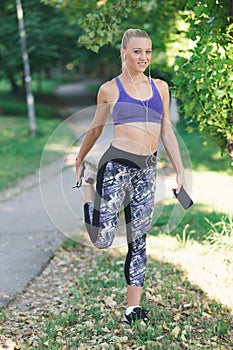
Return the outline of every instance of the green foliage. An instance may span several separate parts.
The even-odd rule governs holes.
[[[86,33],[79,38],[79,42],[84,45],[89,49],[95,52],[98,52],[100,47],[106,44],[114,42],[116,37],[119,35],[120,28],[119,27],[120,23],[126,19],[129,15],[132,10],[138,5],[140,1],[136,0],[131,1],[125,0],[117,0],[110,2],[107,1],[103,6],[98,6],[98,1],[97,4],[96,11],[87,14],[84,18],[80,18],[79,23],[80,25]]]
[[[49,4],[65,11],[69,16],[72,22],[78,22],[84,32],[79,38],[78,40],[81,45],[85,45],[86,47],[94,52],[98,52],[101,47],[107,44],[113,44],[121,31],[120,27],[123,21],[125,21],[134,9],[140,4],[140,0],[134,0],[130,1],[126,0],[120,0],[108,1],[104,0],[96,1],[95,0],[82,2],[77,0],[71,2],[67,1],[60,2],[59,0],[42,0],[45,4]]]
[[[190,0],[187,5],[187,11],[185,17],[190,24],[189,36],[196,44],[194,48],[190,51],[190,58],[178,57],[176,63],[176,67],[177,71],[173,80],[176,87],[176,94],[182,101],[181,107],[189,123],[188,130],[192,132],[196,125],[201,133],[205,134],[216,145],[223,151],[225,151],[227,140],[233,140],[233,115],[232,104],[233,92],[232,87],[233,77],[232,73],[233,53],[231,48],[232,42],[232,38],[231,34],[233,27],[227,14],[228,6],[228,2],[224,0],[219,1],[211,0],[207,2],[198,2]]]
[[[65,14],[58,10],[42,3],[36,0],[25,0],[22,2],[24,14],[24,20],[26,33],[27,49],[29,56],[30,64],[32,73],[40,72],[44,69],[48,69],[52,67],[58,62],[65,64],[73,59],[76,43],[75,26],[71,26]],[[23,74],[22,71],[22,61],[18,26],[18,22],[16,16],[16,11],[15,0],[5,1],[5,0],[0,2],[0,19],[1,23],[0,40],[0,78],[8,78],[11,83],[15,88],[22,83]]]
[[[86,46],[89,49],[95,52],[99,52],[99,49],[106,44],[110,44],[119,50],[119,42],[124,31],[130,27],[143,29],[149,32],[153,42],[153,49],[157,67],[167,70],[166,44],[170,39],[170,33],[177,33],[177,18],[180,10],[184,8],[185,4],[184,0],[175,1],[171,0],[164,2],[159,2],[156,0],[127,1],[129,0],[97,1],[94,0],[85,2],[75,1],[43,0],[41,2],[55,6],[66,13],[73,24],[78,22],[84,32],[79,38],[79,43]],[[148,21],[148,18],[153,18],[153,21]],[[176,36],[176,42],[180,41]]]

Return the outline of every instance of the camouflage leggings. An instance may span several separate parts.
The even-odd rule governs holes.
[[[154,206],[155,177],[156,169],[155,161],[151,162],[151,157],[141,156],[136,156],[140,159],[139,163],[132,162],[130,153],[115,149],[113,153],[124,153],[124,158],[117,158],[115,154],[114,160],[106,161],[106,157],[103,157],[105,161],[100,164],[97,176],[96,197],[94,202],[86,203],[84,207],[85,219],[87,230],[94,245],[99,248],[106,248],[111,246],[117,230],[120,208],[124,207],[127,234],[128,248],[125,264],[125,276],[128,285],[135,286],[142,286],[144,281],[146,269],[146,234],[150,228]],[[144,168],[140,167],[145,164]]]

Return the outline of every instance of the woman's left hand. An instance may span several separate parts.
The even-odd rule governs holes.
[[[173,189],[175,188],[172,189],[173,193],[175,191],[177,195],[180,191],[182,186],[183,187],[186,188],[186,184],[184,174],[177,174],[176,176],[177,188]],[[176,198],[175,195],[174,198]]]

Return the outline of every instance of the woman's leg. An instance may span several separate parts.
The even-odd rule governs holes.
[[[126,257],[125,266],[125,275],[128,287],[128,306],[139,306],[141,298],[142,291],[142,287],[144,282],[146,270],[146,233],[145,235],[136,239],[132,242],[128,242],[128,252]]]
[[[95,195],[95,190],[93,185],[89,184],[83,184],[82,186],[84,198],[84,204],[89,202],[94,201]]]
[[[128,285],[127,287],[128,291],[128,307],[133,306],[138,306],[140,305],[142,290],[144,288],[140,287],[132,286]]]
[[[137,173],[133,172],[132,183],[131,189],[129,195],[129,202],[125,209],[125,213],[127,226],[128,244],[128,251],[125,264],[125,275],[128,287],[128,306],[139,306],[142,292],[142,287],[144,282],[146,270],[146,236],[151,226],[151,222],[153,213],[154,205],[155,177],[155,168],[140,169]]]
[[[126,183],[124,179],[126,168],[120,164],[110,161],[99,169],[97,176],[97,181],[95,197],[93,202],[93,193],[90,189],[86,191],[86,197],[87,201],[84,206],[86,227],[92,242],[97,248],[106,248],[111,245],[116,233],[120,209],[124,200]]]

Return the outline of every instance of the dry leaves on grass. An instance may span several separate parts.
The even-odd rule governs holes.
[[[49,265],[45,269],[40,276],[36,277],[23,293],[16,298],[2,313],[0,321],[0,331],[5,333],[8,340],[16,343],[15,349],[28,349],[28,346],[32,346],[37,347],[39,339],[43,335],[43,331],[46,327],[46,323],[51,317],[51,313],[59,314],[66,311],[65,303],[69,297],[70,291],[75,284],[78,277],[95,266],[95,257],[98,252],[93,253],[93,249],[87,247],[79,246],[78,252],[70,251],[59,249],[56,253],[55,257],[51,260]]]
[[[218,304],[208,299],[202,291],[188,282],[182,273],[171,265],[162,263],[150,258],[148,266],[146,282],[144,288],[143,306],[149,310],[150,323],[146,325],[139,322],[133,327],[123,324],[122,319],[126,305],[126,295],[127,291],[123,274],[125,250],[118,258],[116,251],[110,250],[108,254],[80,246],[74,251],[68,252],[60,250],[45,270],[13,304],[6,309],[4,319],[0,324],[6,337],[16,342],[18,349],[53,349],[66,350],[89,349],[146,349],[166,349],[170,348],[179,349],[212,349],[231,350],[232,327],[227,311]]]

